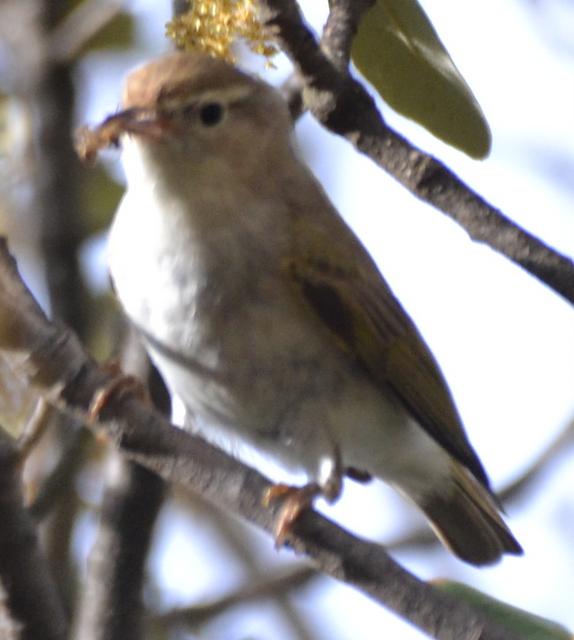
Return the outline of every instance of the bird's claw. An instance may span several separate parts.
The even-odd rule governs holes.
[[[148,390],[144,382],[136,376],[125,374],[122,371],[117,361],[111,361],[103,365],[103,368],[114,376],[109,382],[97,390],[93,398],[88,411],[88,422],[95,422],[100,419],[102,411],[112,398],[116,400],[120,399],[128,395],[132,395],[151,406],[151,401]]]
[[[280,548],[286,535],[291,531],[293,525],[300,515],[303,510],[312,506],[314,501],[318,496],[322,495],[323,491],[319,484],[315,483],[310,483],[301,487],[297,487],[284,484],[273,485],[265,491],[263,498],[263,503],[267,505],[276,500],[283,500],[283,504],[277,519],[274,532],[276,548]]]

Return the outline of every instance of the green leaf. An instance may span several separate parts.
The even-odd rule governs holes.
[[[126,49],[134,45],[134,17],[130,14],[120,12],[116,15],[86,43],[85,50],[103,50],[115,48],[116,49]]]
[[[51,53],[55,60],[68,62],[89,51],[127,48],[133,45],[134,39],[134,16],[120,11],[119,0],[103,2],[96,0],[84,0],[78,4],[61,20],[52,33]]]
[[[393,109],[425,127],[437,137],[474,158],[481,159],[487,156],[491,147],[491,136],[487,121],[470,89],[456,68],[425,13],[416,0],[377,0],[376,4],[364,14],[352,47],[352,60],[359,70]]]
[[[88,233],[95,233],[108,227],[111,219],[118,205],[124,191],[124,187],[111,178],[102,166],[97,167],[84,172],[84,180],[82,188],[86,214],[85,222]]]
[[[459,582],[444,580],[431,581],[440,589],[465,602],[473,608],[487,615],[492,619],[498,622],[527,640],[573,640],[573,635],[563,626],[555,622],[528,612],[491,597],[484,593]]]

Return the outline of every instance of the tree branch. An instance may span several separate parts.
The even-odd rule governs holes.
[[[345,59],[348,40],[336,37],[332,31],[324,34],[323,51],[305,24],[295,0],[260,0],[263,20],[276,29],[281,46],[293,62],[304,83],[303,96],[305,106],[324,127],[350,141],[360,151],[389,173],[417,197],[439,209],[461,225],[473,240],[486,244],[532,274],[574,305],[574,263],[522,229],[471,189],[441,162],[415,147],[385,124],[373,100],[362,85],[349,75],[347,68],[341,69],[341,60]],[[335,50],[336,45],[343,48],[342,54]]]
[[[312,560],[315,567],[356,588],[435,638],[442,640],[518,640],[516,635],[428,584],[420,581],[392,560],[379,545],[360,540],[312,510],[304,511],[286,538],[286,543]],[[264,506],[263,497],[272,484],[266,478],[203,440],[172,426],[159,414],[128,393],[117,393],[110,396],[101,411],[99,424],[92,427],[106,434],[124,455],[154,471],[167,481],[178,483],[200,494],[217,506],[240,515],[271,534],[282,505]],[[3,239],[0,243],[0,347],[11,353],[21,372],[54,403],[78,416],[85,416],[103,389],[109,389],[113,377],[90,359],[73,333],[47,319],[19,277],[15,264]]]
[[[72,637],[81,640],[138,640],[142,637],[143,619],[142,587],[145,575],[145,565],[154,524],[162,499],[165,485],[159,477],[144,467],[123,458],[115,451],[110,451],[108,457],[106,486],[97,538],[89,555],[88,571],[77,616],[77,623]]]
[[[105,470],[106,483],[97,536],[89,557],[87,577],[84,582],[73,637],[79,640],[137,640],[143,637],[143,590],[146,562],[156,519],[162,505],[165,492],[165,483],[157,475],[146,468],[122,457],[116,450],[110,449]],[[169,415],[169,397],[158,374],[152,367],[142,345],[132,330],[126,339],[122,356],[123,371],[131,375],[139,375],[142,380],[147,379],[152,390],[161,384],[161,398],[160,409],[164,415]]]
[[[0,427],[0,584],[7,597],[1,597],[1,608],[6,610],[12,629],[8,630],[0,620],[0,634],[6,634],[13,640],[65,640],[68,624],[63,606],[50,572],[47,560],[41,548],[33,522],[26,510],[19,475],[19,453],[2,433]]]
[[[63,17],[69,6],[64,0],[36,0],[39,8],[39,18],[35,35],[42,43],[42,57],[38,60],[35,79],[29,98],[35,113],[33,134],[35,150],[34,159],[34,175],[32,181],[33,203],[32,210],[39,226],[41,256],[44,262],[47,287],[53,316],[61,319],[81,334],[87,329],[87,295],[79,268],[78,248],[84,233],[80,214],[79,197],[81,179],[80,172],[81,166],[71,142],[71,133],[73,126],[75,96],[72,65],[52,59],[50,41],[53,30]]]
[[[331,0],[329,16],[321,37],[321,49],[338,70],[343,73],[347,71],[350,59],[352,43],[357,31],[363,13],[375,4],[376,0]]]

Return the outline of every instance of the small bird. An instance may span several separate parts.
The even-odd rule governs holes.
[[[503,521],[484,468],[468,440],[442,372],[414,324],[395,297],[364,247],[345,223],[294,148],[292,121],[285,101],[274,88],[224,62],[195,52],[169,54],[134,71],[125,82],[122,112],[110,117],[86,143],[88,157],[98,148],[121,140],[128,188],[112,223],[109,255],[112,283],[123,307],[173,394],[181,398],[192,423],[210,439],[239,440],[272,457],[287,469],[306,472],[310,484],[292,492],[291,517],[320,494],[331,502],[340,496],[344,476],[360,480],[376,476],[418,504],[445,545],[460,558],[474,565],[493,564],[505,553],[519,555],[523,551]]]

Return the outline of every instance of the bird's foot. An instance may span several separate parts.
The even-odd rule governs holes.
[[[113,400],[116,401],[130,395],[134,396],[149,406],[152,404],[147,387],[141,378],[123,373],[119,364],[115,359],[101,366],[105,371],[113,376],[105,385],[97,390],[93,398],[88,411],[88,421],[95,422],[101,418],[102,411],[109,402]]]
[[[293,525],[300,515],[303,510],[312,506],[315,499],[323,494],[323,490],[318,483],[310,483],[301,487],[297,487],[284,484],[276,484],[267,489],[263,497],[263,504],[268,505],[275,500],[282,500],[283,504],[276,523],[274,532],[276,548],[280,548],[286,535],[290,532]]]

